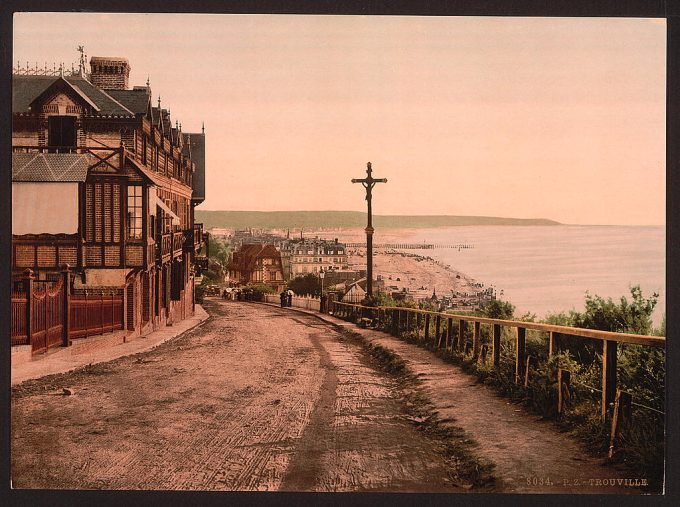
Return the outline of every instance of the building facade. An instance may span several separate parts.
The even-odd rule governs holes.
[[[285,285],[280,252],[272,244],[244,244],[237,251],[232,254],[232,258],[228,266],[230,281],[239,285],[245,285],[257,283],[262,283],[270,286],[278,291],[282,290]]]
[[[345,245],[336,239],[332,241],[320,239],[306,239],[293,239],[287,240],[279,245],[283,261],[284,275],[288,280],[311,273],[318,273],[322,270],[326,272],[348,270],[349,268],[347,251]]]
[[[132,333],[142,333],[193,314],[194,260],[204,240],[201,225],[194,223],[194,209],[205,198],[205,133],[183,133],[180,124],[172,125],[169,110],[161,107],[160,96],[154,106],[150,86],[128,87],[130,66],[126,58],[91,57],[89,74],[82,63],[78,72],[57,75],[17,72],[13,77],[12,187],[13,203],[13,230],[12,269],[15,278],[25,275],[28,268],[36,278],[47,277],[69,265],[71,276],[69,291],[75,295],[117,290],[123,298],[123,328]]]

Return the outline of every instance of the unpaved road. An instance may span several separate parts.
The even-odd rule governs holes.
[[[396,378],[378,370],[367,358],[361,347],[314,317],[262,305],[212,300],[205,305],[211,316],[203,325],[153,350],[70,373],[26,382],[12,390],[12,486],[21,488],[219,490],[408,491],[462,492],[436,438],[419,431],[407,414],[401,385]],[[63,394],[64,387],[72,390],[72,395]]]

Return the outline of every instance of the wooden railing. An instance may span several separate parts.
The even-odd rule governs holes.
[[[118,147],[100,146],[12,146],[13,153],[58,153],[81,154],[89,155],[90,160],[88,170],[102,164],[110,167],[117,171],[122,167],[123,162],[123,158],[128,152],[122,145]]]
[[[160,235],[160,247],[156,250],[159,258],[164,262],[168,261],[171,255],[172,241],[172,235],[169,233]]]
[[[330,312],[339,317],[389,330],[393,335],[416,334],[418,339],[436,347],[461,353],[475,361],[490,361],[495,369],[500,368],[502,328],[513,330],[514,338],[513,350],[515,383],[528,383],[526,339],[527,330],[548,333],[547,353],[549,357],[558,352],[563,337],[572,336],[599,342],[601,349],[601,419],[606,419],[608,411],[613,404],[617,394],[617,349],[620,344],[631,344],[653,347],[665,347],[665,337],[630,334],[520,321],[506,320],[397,307],[370,307],[354,304],[331,301],[329,307]],[[482,325],[490,328],[490,343],[482,343]],[[471,333],[467,327],[472,326]]]
[[[172,233],[172,256],[173,258],[181,256],[183,250],[184,238],[184,232],[180,231]]]

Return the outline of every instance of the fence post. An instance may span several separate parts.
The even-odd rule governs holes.
[[[526,388],[528,387],[529,379],[529,372],[531,360],[531,356],[528,355],[526,358],[525,374],[524,379],[524,387]]]
[[[522,377],[524,365],[526,349],[526,328],[518,327],[517,329],[515,357],[516,368],[515,375],[515,383],[519,383]]]
[[[474,322],[473,341],[473,359],[477,359],[479,355],[481,346],[480,331],[481,323],[477,321]]]
[[[63,346],[67,346],[71,345],[70,334],[70,268],[69,264],[64,264],[62,267],[62,276],[63,278],[62,285],[64,293],[63,306]]]
[[[466,321],[465,321],[461,319],[459,322],[458,348],[459,351],[464,351],[465,337],[466,327]]]
[[[493,364],[497,369],[500,365],[500,360],[501,338],[501,326],[498,324],[494,324],[493,327],[492,350],[493,352]]]
[[[616,395],[617,385],[617,342],[609,340],[603,340],[602,365],[602,390],[601,413],[601,420],[604,422],[609,411],[609,405],[613,402]]]
[[[416,331],[417,337],[417,341],[420,341],[420,327],[422,319],[422,315],[419,311],[416,315],[416,326],[417,330]]]
[[[440,336],[441,328],[441,316],[437,313],[435,320],[435,345],[437,349],[440,348],[441,342],[441,334]]]
[[[425,320],[424,339],[427,344],[429,338],[430,316],[428,312],[425,316]]]
[[[453,330],[453,319],[448,317],[447,322],[447,329],[446,340],[445,344],[446,350],[448,350],[453,347],[452,346]]]
[[[409,310],[405,310],[405,335],[408,339],[409,331],[410,333],[411,317],[411,313]]]
[[[100,334],[104,334],[104,293],[102,290],[100,293]],[[133,311],[134,313],[134,308]]]
[[[558,368],[557,377],[558,400],[557,411],[560,417],[565,411],[566,406],[569,404],[570,398],[570,371]]]
[[[548,356],[551,357],[556,353],[559,351],[559,333],[553,332],[551,331],[549,334],[549,347]]]
[[[32,305],[34,285],[33,284],[34,278],[33,271],[28,267],[24,272],[24,288],[26,295],[26,327],[28,342],[32,346],[33,335],[32,322]]]
[[[632,420],[632,398],[631,394],[617,389],[615,397],[613,414],[612,418],[609,451],[607,456],[612,459],[617,438],[619,436],[630,427]]]

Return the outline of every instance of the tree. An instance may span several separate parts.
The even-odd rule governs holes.
[[[300,277],[297,277],[287,283],[287,287],[298,295],[319,295],[321,292],[321,281],[317,275],[311,273]]]
[[[497,299],[493,299],[484,305],[481,312],[485,317],[506,320],[511,320],[514,314],[515,308],[510,302]]]
[[[586,294],[585,313],[574,313],[574,326],[586,328],[617,332],[623,332],[646,335],[652,332],[652,314],[659,295],[655,293],[649,298],[644,297],[639,285],[630,288],[632,299],[630,303],[625,296],[621,296],[618,305],[611,298],[605,299],[597,295],[593,296]]]

